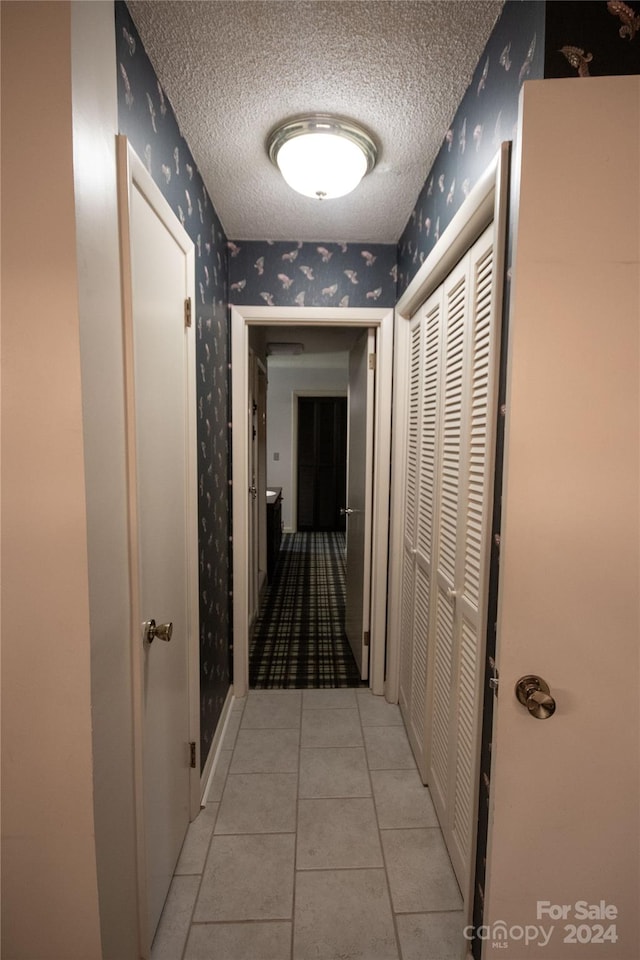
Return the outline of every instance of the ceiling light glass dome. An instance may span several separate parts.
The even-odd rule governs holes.
[[[338,198],[353,191],[365,175],[373,169],[377,156],[377,148],[371,136],[360,126],[351,121],[323,115],[293,118],[273,130],[268,139],[267,149],[272,162],[277,165],[289,186],[305,196],[321,200]]]

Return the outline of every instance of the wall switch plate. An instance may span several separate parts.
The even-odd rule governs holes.
[[[274,452],[273,456],[273,460],[275,461],[279,461],[280,457],[280,456],[279,452]]]

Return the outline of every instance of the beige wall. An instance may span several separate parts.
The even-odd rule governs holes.
[[[130,960],[138,955],[138,941],[133,772],[133,753],[126,483],[123,360],[116,186],[115,135],[117,131],[117,83],[113,2],[72,3],[72,54],[74,165],[86,495],[91,645],[91,685],[93,734],[95,839],[103,956],[104,960]]]
[[[65,3],[6,3],[2,5],[2,760],[2,891],[4,960],[63,958],[67,960],[92,960],[101,956],[94,837],[91,722],[88,580],[73,179],[70,54],[70,6]]]

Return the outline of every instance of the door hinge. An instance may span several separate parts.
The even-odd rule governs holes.
[[[376,360],[377,358],[375,353],[370,353],[369,356],[369,369],[372,370],[376,370]]]
[[[370,644],[370,631],[365,631],[363,634],[363,642],[364,646],[368,647]]]
[[[499,687],[499,674],[496,666],[495,661],[492,657],[489,657],[489,665],[493,675],[489,679],[489,686],[492,690],[496,698],[498,697]]]
[[[196,769],[196,745],[195,741],[191,741],[189,745],[190,749],[190,767]]]
[[[186,328],[191,327],[192,323],[192,306],[191,297],[186,297],[184,303],[184,324]]]

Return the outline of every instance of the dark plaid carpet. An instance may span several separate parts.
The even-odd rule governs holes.
[[[283,535],[279,560],[271,584],[266,588],[251,639],[249,673],[250,687],[259,689],[349,687],[361,685],[359,673],[344,631],[345,597],[344,533],[300,533]]]

